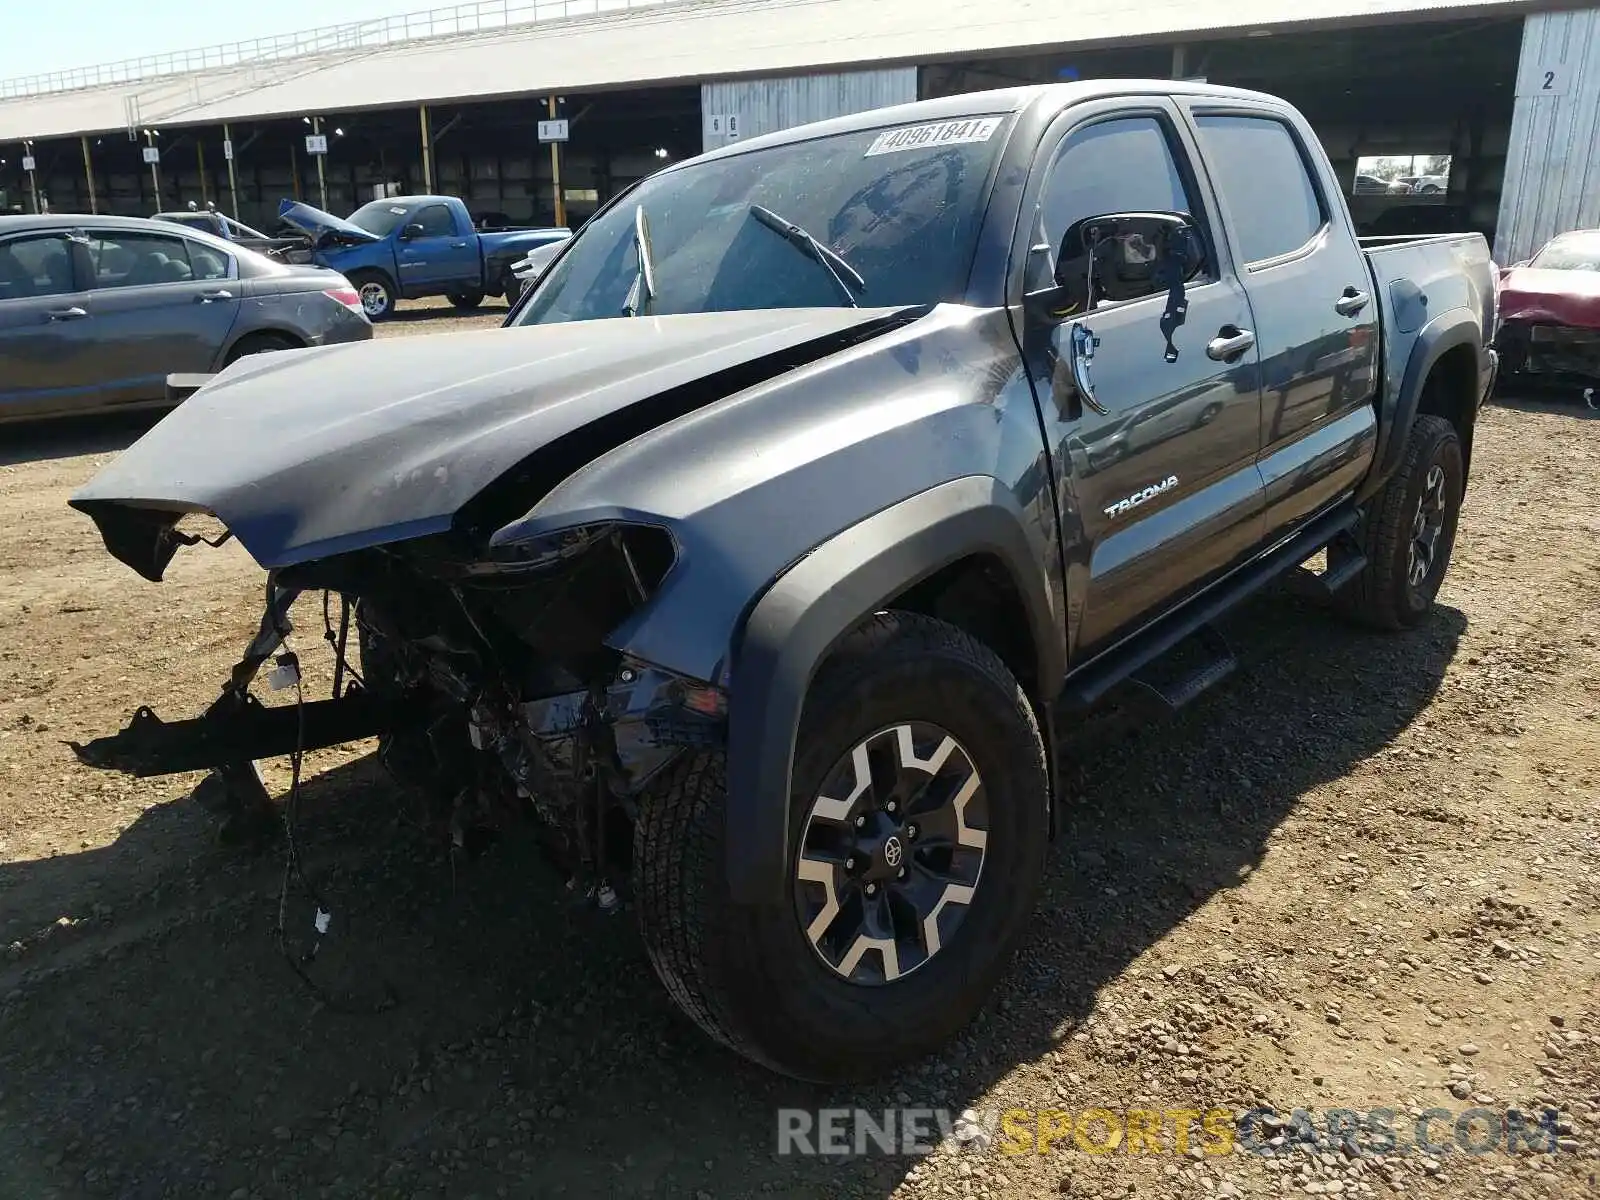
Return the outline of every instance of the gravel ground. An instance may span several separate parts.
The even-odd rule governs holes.
[[[1217,1197],[1283,1195],[1598,1196],[1600,1104],[1600,508],[1600,425],[1582,406],[1505,402],[1485,411],[1456,563],[1431,621],[1401,638],[1355,633],[1303,601],[1269,595],[1227,622],[1244,660],[1235,676],[1176,719],[1073,730],[1076,803],[1056,845],[1034,933],[986,1014],[948,1052],[869,1089],[818,1089],[774,1078],[713,1047],[678,1015],[653,978],[627,919],[564,910],[559,877],[518,840],[465,864],[423,838],[363,744],[312,755],[299,845],[334,927],[310,971],[336,1003],[323,1005],[288,970],[274,941],[281,857],[219,848],[211,822],[184,798],[193,778],[134,780],[79,768],[64,743],[115,729],[140,702],[177,717],[208,703],[257,618],[261,576],[236,545],[180,555],[160,587],[112,562],[66,496],[143,427],[127,421],[4,434],[0,481],[0,1196],[248,1197],[740,1196]],[[1278,1151],[1217,1153],[1221,1133],[1178,1154],[1170,1120],[1158,1153],[1091,1123],[1037,1151],[1038,1112],[1047,1110],[1227,1110],[1222,1127],[1262,1103],[1328,1125],[1327,1110],[1394,1110],[1402,1146],[1425,1109],[1551,1110],[1555,1153],[1369,1152],[1305,1144],[1269,1123]],[[777,1155],[778,1108],[938,1107],[1008,1124],[952,1154],[830,1158]],[[470,316],[409,305],[383,336],[497,324],[493,304]],[[318,640],[318,614],[304,612],[302,650]],[[310,928],[310,905],[295,900],[290,928]]]

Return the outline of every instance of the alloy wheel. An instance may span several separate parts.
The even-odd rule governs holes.
[[[1429,469],[1414,517],[1409,552],[1407,577],[1411,587],[1420,588],[1433,568],[1446,517],[1446,476],[1443,466],[1436,462]]]
[[[362,284],[359,292],[363,310],[369,318],[380,317],[387,311],[389,300],[387,289],[383,284],[373,281]]]
[[[944,729],[927,722],[910,722],[882,729],[862,740],[831,769],[810,806],[795,867],[794,898],[797,917],[815,953],[837,975],[854,984],[880,985],[900,980],[930,961],[949,943],[965,919],[977,891],[987,850],[988,806],[982,778],[966,749]]]

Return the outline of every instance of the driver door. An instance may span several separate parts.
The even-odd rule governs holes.
[[[471,230],[463,234],[458,231],[449,207],[442,204],[423,205],[408,218],[408,224],[421,226],[414,236],[400,243],[398,255],[402,286],[407,296],[476,290],[482,286],[477,238]]]
[[[1259,357],[1250,342],[1251,310],[1220,235],[1211,196],[1201,184],[1192,145],[1174,109],[1162,99],[1074,108],[1045,138],[1030,177],[1023,213],[1034,233],[1022,248],[1024,293],[1051,287],[1063,233],[1081,219],[1125,212],[1179,212],[1191,215],[1207,248],[1206,263],[1186,288],[1186,311],[1170,310],[1167,292],[1100,304],[1072,320],[1040,329],[1022,316],[1024,347],[1057,477],[1068,570],[1081,581],[1078,628],[1069,632],[1076,655],[1092,654],[1201,586],[1254,548],[1262,533],[1263,486],[1256,464],[1260,433]],[[1087,371],[1074,372],[1074,355],[1088,350]],[[1219,356],[1220,338],[1237,348]]]

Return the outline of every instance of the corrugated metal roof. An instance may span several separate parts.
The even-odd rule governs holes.
[[[119,130],[133,121],[166,127],[536,94],[560,93],[893,63],[912,63],[1014,51],[1298,27],[1310,24],[1513,13],[1542,6],[1534,0],[1295,0],[993,0],[703,0],[642,11],[543,24],[520,31],[402,44],[364,53],[332,55],[116,87],[20,99],[0,104],[0,141]]]

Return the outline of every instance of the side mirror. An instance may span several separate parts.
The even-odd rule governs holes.
[[[1064,233],[1055,263],[1054,287],[1030,297],[1031,307],[1057,321],[1086,313],[1103,301],[1126,301],[1177,291],[1203,271],[1207,258],[1204,241],[1192,219],[1184,213],[1128,212],[1093,217],[1078,221]]]
[[[425,228],[421,223],[411,223],[404,226],[400,233],[399,240],[406,241],[412,240],[422,236],[426,233]]]

